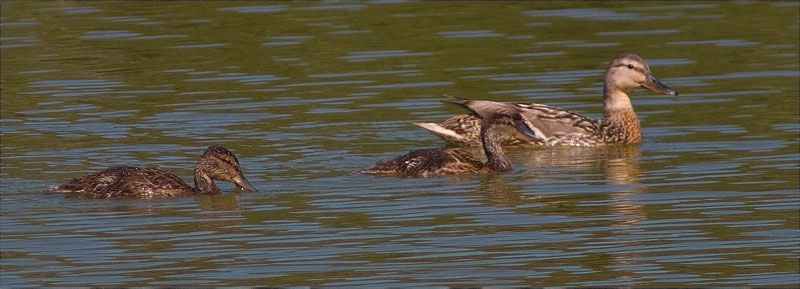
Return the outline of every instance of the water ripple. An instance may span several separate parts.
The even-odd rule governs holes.
[[[437,5],[388,1],[349,3],[282,2],[278,3],[176,2],[156,7],[98,2],[84,3],[21,1],[2,4],[2,147],[0,287],[177,286],[289,286],[430,287],[435,286],[492,287],[602,286],[643,287],[796,286],[798,247],[798,153],[796,36],[766,37],[797,29],[796,10],[780,7],[793,4],[727,3],[637,3],[628,7],[590,7],[581,2],[545,3],[533,10],[529,5]],[[353,172],[415,149],[442,147],[442,140],[411,124],[420,121],[439,122],[467,110],[442,103],[441,93],[459,94],[469,98],[546,103],[601,118],[604,65],[621,47],[635,48],[668,86],[678,86],[680,97],[667,97],[638,89],[632,97],[645,133],[641,146],[586,148],[505,148],[516,168],[513,172],[418,179],[367,176]],[[223,144],[236,153],[245,174],[261,192],[239,192],[228,182],[219,182],[221,193],[176,199],[132,200],[79,199],[46,192],[50,186],[115,165],[156,166],[170,170],[189,183],[199,155],[210,144]],[[722,19],[768,19],[744,22],[732,29]],[[634,27],[645,19],[652,27]],[[480,148],[466,149],[483,157]]]
[[[338,57],[341,59],[351,62],[370,61],[382,58],[404,57],[423,56],[428,56],[434,54],[429,52],[409,52],[405,50],[389,50],[385,51],[371,51],[351,52],[348,56]]]
[[[565,17],[575,19],[606,21],[634,21],[657,20],[674,18],[677,16],[652,16],[640,13],[617,13],[609,10],[601,9],[554,9],[550,10],[523,11],[523,13],[531,17]]]
[[[282,12],[288,10],[288,7],[285,5],[264,5],[262,6],[242,6],[234,7],[218,8],[217,11],[231,11],[248,14],[251,13],[269,13]]]
[[[438,32],[437,34],[444,37],[449,38],[479,38],[500,37],[505,35],[503,34],[494,32],[493,30],[471,30],[467,31],[448,31]]]
[[[110,39],[127,38],[136,37],[142,35],[139,33],[135,33],[123,30],[108,30],[106,31],[88,31],[85,35],[80,37],[81,39],[88,40]]]

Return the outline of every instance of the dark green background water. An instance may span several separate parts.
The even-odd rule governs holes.
[[[463,2],[405,3],[175,2],[37,2],[3,1],[0,21],[2,158],[0,286],[72,286],[269,285],[390,286],[470,285],[483,286],[795,286],[798,282],[800,188],[799,119],[798,2]],[[513,173],[422,179],[375,178],[351,172],[413,149],[440,146],[443,142],[410,123],[442,120],[463,110],[440,103],[444,92],[471,98],[545,103],[600,117],[603,72],[608,60],[625,51],[647,58],[654,74],[681,94],[669,98],[641,90],[631,97],[644,129],[644,142],[640,147],[580,148],[509,148],[508,153],[517,168]],[[222,144],[236,153],[247,176],[261,192],[238,193],[227,183],[222,195],[166,200],[80,200],[45,193],[47,187],[117,164],[163,166],[189,181],[198,155],[210,144]]]

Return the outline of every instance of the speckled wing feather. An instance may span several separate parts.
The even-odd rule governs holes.
[[[438,136],[444,140],[448,146],[481,146],[480,133],[480,126],[481,120],[477,116],[464,114],[454,116],[438,124],[434,123],[414,123],[417,125]],[[503,137],[499,140],[502,146],[523,144],[529,142],[529,140],[517,137],[514,135],[508,135]]]
[[[142,168],[126,166],[116,166],[96,173],[76,178],[65,184],[55,188],[52,192],[68,193],[89,198],[147,198],[156,197],[155,192],[160,196],[168,197],[173,196],[186,196],[194,194],[194,190],[179,178],[173,174],[158,168]]]
[[[440,137],[450,146],[481,146],[480,135],[480,119],[471,115],[456,115],[438,124],[434,123],[415,123],[415,124]]]
[[[536,138],[532,142],[538,145],[546,145],[550,146],[565,145],[579,146],[582,145],[594,145],[603,141],[598,122],[582,115],[567,110],[540,104],[533,103],[529,104],[515,104],[520,110],[525,120],[526,125],[535,133]]]
[[[527,104],[521,103],[510,103],[480,100],[469,100],[446,94],[450,102],[462,105],[474,112],[481,115],[498,114],[512,115],[518,113],[524,117],[524,122],[533,134],[527,134],[528,139],[521,139],[509,136],[502,141],[502,145],[511,145],[525,143],[537,145],[554,146],[560,145],[589,146],[604,142],[604,137],[600,130],[599,122],[571,111],[550,106],[534,103]],[[450,143],[463,146],[480,145],[480,140],[478,134],[480,121],[477,117],[470,115],[457,115],[441,123],[433,129],[425,128],[441,137]]]
[[[459,150],[424,149],[417,150],[394,159],[378,163],[374,166],[368,169],[360,171],[360,173],[382,175],[392,175],[404,177],[428,177],[452,174],[474,173],[486,170],[486,166],[471,154],[467,152]]]

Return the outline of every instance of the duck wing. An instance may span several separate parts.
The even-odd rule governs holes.
[[[592,145],[603,141],[599,134],[600,128],[599,122],[582,115],[563,109],[535,103],[525,104],[514,104],[519,110],[524,119],[524,124],[535,134],[531,138],[533,143],[540,145]]]
[[[413,123],[441,138],[450,146],[481,146],[480,135],[480,119],[472,115],[463,114],[454,116],[438,124],[436,123]]]
[[[524,119],[523,123],[530,129],[522,132],[529,138],[528,142],[537,145],[593,145],[603,141],[599,134],[600,128],[599,122],[568,110],[536,103],[511,103],[481,100],[470,100],[448,95],[448,102],[459,104],[479,115],[503,114],[508,115],[521,114]]]
[[[68,182],[51,190],[55,193],[65,193],[86,198],[147,198],[165,196],[182,196],[191,195],[193,190],[178,177],[173,174],[158,168],[143,168],[127,166],[115,166],[96,173],[75,178]]]
[[[470,110],[473,114],[464,114],[454,116],[438,124],[434,123],[415,123],[415,124],[445,140],[448,146],[481,146],[480,134],[481,124],[481,116],[487,116],[493,114],[499,114],[512,115],[520,112],[516,104],[490,101],[464,99],[453,95],[446,95],[450,99],[445,101],[446,102],[458,104]],[[508,135],[500,138],[499,141],[501,145],[514,145],[527,143],[531,141],[526,138],[522,138],[515,135]]]
[[[109,192],[118,191],[125,175],[132,167],[120,166],[116,166],[96,173],[74,178],[66,183],[50,190],[53,193],[62,193],[73,194],[83,196],[96,197],[101,198]]]
[[[128,176],[120,187],[119,191],[112,197],[135,198],[173,197],[182,197],[195,195],[196,191],[184,182],[181,178],[170,172],[156,167],[148,167],[144,168],[137,168],[132,174]]]

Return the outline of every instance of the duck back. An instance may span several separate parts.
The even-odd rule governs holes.
[[[361,173],[383,175],[394,175],[402,177],[429,177],[453,174],[474,173],[487,171],[486,165],[468,152],[457,149],[444,150],[440,149],[421,149],[409,153],[391,160],[380,162],[368,169],[360,171]]]
[[[116,166],[96,173],[76,178],[52,190],[54,192],[73,194],[80,197],[91,198],[141,198],[190,196],[196,194],[195,190],[189,186],[177,176],[160,168],[150,167],[143,168],[128,166]]]

